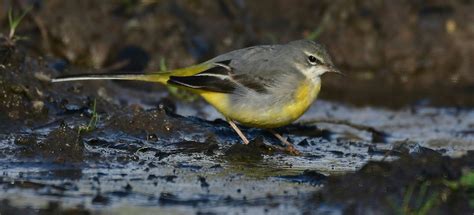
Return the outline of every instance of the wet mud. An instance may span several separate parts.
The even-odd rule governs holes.
[[[474,195],[472,170],[474,163],[472,152],[460,158],[453,159],[448,157],[444,157],[437,152],[424,152],[402,156],[396,161],[390,163],[375,161],[369,162],[357,172],[341,176],[332,176],[328,178],[324,188],[311,197],[308,203],[317,207],[308,207],[308,212],[321,210],[321,212],[330,208],[345,213],[351,213],[351,211],[363,211],[376,214],[390,212],[394,214],[422,213],[427,214],[468,214],[474,211],[472,198]]]
[[[473,163],[474,137],[473,81],[469,60],[472,54],[470,21],[472,4],[460,1],[443,4],[394,3],[390,2],[366,4],[343,1],[339,3],[302,1],[298,11],[287,1],[272,2],[278,10],[292,9],[275,21],[267,12],[255,12],[269,2],[225,1],[119,1],[115,2],[77,1],[36,1],[16,33],[28,39],[9,39],[6,30],[0,38],[0,200],[0,214],[92,214],[169,213],[178,214],[201,213],[246,213],[250,214],[277,213],[415,213],[440,213],[471,214],[474,207]],[[322,96],[299,121],[278,129],[303,155],[295,157],[282,150],[283,144],[268,132],[260,129],[241,127],[251,142],[246,146],[216,111],[201,100],[178,90],[154,84],[111,81],[78,82],[51,84],[50,78],[67,74],[123,71],[140,72],[187,66],[226,51],[254,44],[277,42],[302,37],[314,37],[328,46],[346,77],[323,77]],[[4,6],[15,8],[16,13],[29,7],[27,1],[5,1]],[[396,11],[408,11],[409,22],[402,25],[395,15]],[[0,6],[0,21],[7,21],[7,13]],[[382,13],[387,19],[377,19]],[[392,34],[403,35],[393,39]]]

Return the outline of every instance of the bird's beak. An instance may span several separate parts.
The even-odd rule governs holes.
[[[327,72],[336,73],[340,75],[344,76],[346,75],[339,70],[333,66],[329,65],[327,67],[327,70],[328,68]]]

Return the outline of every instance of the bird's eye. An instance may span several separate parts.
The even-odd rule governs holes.
[[[308,59],[309,63],[313,65],[322,64],[321,61],[317,59],[317,58],[312,55],[311,55],[307,57],[309,58]]]

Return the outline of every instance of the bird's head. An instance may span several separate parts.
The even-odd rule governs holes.
[[[296,67],[307,77],[315,81],[319,81],[321,75],[330,72],[342,74],[338,69],[336,69],[329,54],[323,45],[322,45],[310,40],[298,40],[288,43],[287,45],[293,56],[292,57]]]

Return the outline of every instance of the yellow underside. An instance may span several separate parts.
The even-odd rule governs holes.
[[[262,128],[273,128],[287,125],[299,118],[309,107],[312,104],[320,90],[320,83],[316,86],[308,80],[301,84],[301,85],[294,94],[294,100],[280,106],[264,107],[256,107],[248,106],[251,108],[241,109],[231,107],[230,99],[228,94],[212,92],[202,92],[204,91],[197,92],[209,103],[225,116],[247,126]],[[250,99],[248,102],[252,102]]]
[[[306,111],[316,98],[320,90],[320,84],[313,84],[309,79],[300,84],[300,86],[293,95],[293,100],[279,106],[273,106],[253,107],[250,105],[245,107],[249,108],[237,108],[233,107],[230,101],[229,94],[191,89],[185,87],[181,87],[191,91],[200,95],[209,103],[213,106],[222,114],[226,117],[236,121],[246,126],[262,128],[273,128],[287,125],[299,118]],[[166,84],[170,76],[190,76],[209,69],[212,65],[201,64],[194,66],[162,73],[156,73],[148,74],[145,81],[151,81]],[[251,99],[246,100],[251,103],[252,103]],[[252,98],[256,100],[260,98]]]

